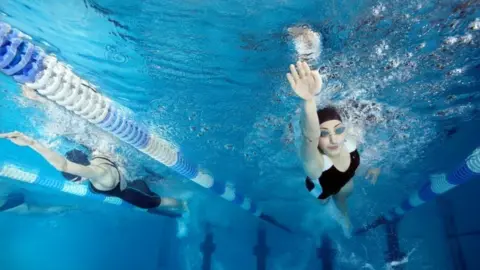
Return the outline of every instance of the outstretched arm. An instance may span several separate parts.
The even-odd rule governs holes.
[[[16,131],[15,132],[0,134],[0,138],[5,138],[20,146],[27,146],[29,147],[38,153],[49,163],[55,168],[60,171],[80,176],[85,178],[92,179],[97,179],[101,177],[101,172],[92,168],[91,166],[84,166],[70,161],[61,155],[43,145],[22,133]]]
[[[319,178],[323,171],[323,159],[319,152],[318,147],[318,137],[320,133],[319,120],[316,112],[317,108],[314,100],[310,100],[304,102],[302,110],[301,122],[302,136],[302,142],[300,152],[301,158],[303,162],[304,168],[308,176],[313,179]]]
[[[307,174],[311,178],[317,178],[323,173],[323,159],[318,150],[318,139],[320,131],[320,127],[317,113],[317,109],[313,94],[319,90],[322,85],[322,81],[318,72],[319,71],[311,71],[307,64],[304,62],[298,62],[296,68],[294,65],[290,65],[290,73],[287,74],[287,78],[294,92],[303,100],[301,120],[302,138],[302,143],[300,151],[301,158],[303,162],[304,168]]]

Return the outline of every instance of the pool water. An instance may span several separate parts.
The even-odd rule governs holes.
[[[0,132],[22,131],[63,153],[79,144],[117,153],[128,165],[128,177],[143,176],[145,167],[165,177],[149,184],[160,194],[188,200],[190,211],[188,218],[177,220],[128,210],[1,178],[0,194],[21,189],[33,203],[69,206],[73,210],[55,215],[0,213],[0,266],[2,270],[35,269],[356,269],[480,269],[476,254],[480,223],[478,216],[479,177],[412,211],[395,227],[381,226],[362,235],[347,239],[335,220],[336,212],[332,205],[321,205],[305,191],[303,169],[296,153],[295,134],[289,126],[297,125],[299,100],[293,97],[285,77],[289,64],[297,60],[295,45],[287,30],[291,26],[304,24],[322,35],[322,49],[318,65],[327,82],[317,100],[323,106],[331,101],[341,107],[347,122],[354,128],[361,145],[362,166],[355,180],[355,191],[349,200],[351,218],[355,227],[365,225],[401,202],[425,183],[431,174],[451,171],[479,145],[480,71],[480,4],[476,1],[375,1],[345,0],[184,1],[132,0],[119,2],[110,0],[22,1],[3,0],[0,6],[0,20],[30,36],[33,42],[72,67],[77,74],[90,82],[136,120],[178,147],[185,157],[206,169],[220,181],[232,183],[238,192],[249,196],[268,214],[292,230],[288,233],[259,219],[175,173],[168,168],[106,133],[51,103],[38,104],[24,98],[19,85],[7,76],[0,75]],[[60,180],[60,175],[35,153],[2,140],[0,161],[13,163]],[[380,167],[382,172],[376,186],[361,178],[368,167]]]

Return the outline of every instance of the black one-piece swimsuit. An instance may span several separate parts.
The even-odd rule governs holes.
[[[339,171],[332,163],[328,169],[324,170],[322,174],[319,178],[315,180],[316,182],[315,184],[313,180],[307,177],[305,182],[308,190],[313,195],[319,199],[325,199],[332,195],[336,194],[354,177],[356,169],[357,169],[360,163],[360,157],[356,147],[349,145],[352,150],[350,153],[350,157],[351,161],[348,169],[344,172]],[[321,195],[318,195],[313,191],[319,184],[322,190]],[[349,148],[347,145],[347,149]]]

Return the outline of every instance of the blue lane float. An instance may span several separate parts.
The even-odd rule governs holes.
[[[52,55],[48,55],[40,48],[31,43],[24,34],[5,23],[0,22],[0,70],[5,74],[12,77],[16,81],[35,90],[44,97],[106,131],[123,141],[129,144],[187,178],[203,187],[212,191],[226,200],[238,205],[254,215],[281,228],[286,229],[272,218],[262,213],[251,199],[236,192],[232,185],[222,182],[216,181],[213,176],[196,165],[186,160],[174,145],[162,139],[147,128],[138,124],[114,106],[110,100],[100,94],[93,85],[77,76],[68,66],[59,61]]]
[[[380,216],[373,222],[355,231],[356,236],[357,235],[364,233],[379,226],[384,224],[398,221],[409,211],[417,207],[458,186],[467,182],[476,176],[480,175],[480,147],[474,150],[470,156],[465,159],[465,161],[449,174],[436,174],[430,176],[430,180],[417,191],[399,205],[388,212]]]
[[[180,213],[164,211],[161,211],[157,209],[145,209],[139,208],[131,204],[116,197],[106,196],[99,193],[94,193],[89,189],[88,185],[73,183],[69,181],[55,179],[44,175],[40,173],[27,170],[21,166],[14,164],[5,162],[0,165],[0,176],[5,178],[30,184],[38,185],[56,191],[90,199],[106,203],[125,208],[127,208],[158,215],[166,216],[176,218],[181,217]]]

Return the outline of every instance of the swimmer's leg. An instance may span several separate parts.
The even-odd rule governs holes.
[[[337,194],[333,196],[335,204],[339,210],[344,220],[344,224],[341,224],[345,234],[348,237],[350,237],[352,228],[351,222],[348,213],[348,207],[347,200],[348,196],[352,193],[353,189],[353,181],[349,181]]]
[[[327,199],[318,199],[322,205],[326,205],[330,200],[330,197],[325,198]]]
[[[123,190],[121,198],[126,201],[138,207],[146,209],[154,209],[172,211],[178,211],[183,212],[187,210],[185,203],[173,198],[161,197],[150,189],[146,183],[142,180],[137,180],[128,183],[127,188]]]
[[[69,211],[74,209],[75,207],[54,206],[47,206],[29,205],[27,203],[28,212],[26,213],[31,214],[63,214]]]
[[[163,208],[168,209],[168,208],[173,209],[186,210],[186,204],[183,202],[174,198],[168,197],[162,197],[162,202],[160,206],[158,207],[159,209]]]

